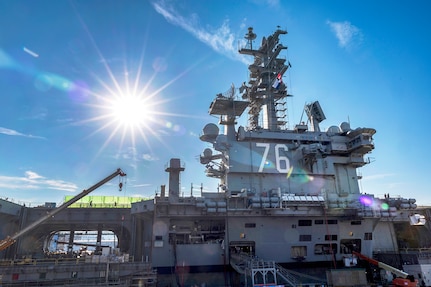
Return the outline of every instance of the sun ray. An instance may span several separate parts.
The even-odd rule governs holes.
[[[188,67],[161,86],[152,91],[153,85],[158,76],[163,72],[166,66],[163,58],[157,58],[153,60],[153,72],[144,76],[144,67],[152,65],[144,65],[146,45],[142,47],[136,67],[130,67],[127,57],[123,60],[122,71],[115,71],[110,61],[106,59],[85,22],[74,7],[78,18],[103,66],[108,79],[104,79],[103,75],[90,70],[90,74],[101,89],[96,92],[96,88],[86,88],[86,92],[90,97],[86,105],[90,109],[86,110],[92,113],[92,116],[73,123],[74,125],[95,124],[100,124],[86,136],[84,140],[91,138],[97,134],[106,133],[107,135],[103,142],[99,147],[95,157],[100,156],[104,150],[113,144],[117,145],[119,150],[128,145],[134,149],[142,143],[152,151],[152,142],[157,141],[168,150],[175,152],[166,140],[165,135],[179,126],[172,123],[166,118],[171,117],[193,118],[197,116],[177,113],[170,113],[160,110],[171,102],[179,99],[179,97],[162,98],[162,93],[169,87],[199,65],[205,57],[198,59]]]
[[[88,28],[88,27],[77,10],[74,4],[72,2],[72,5],[73,9],[74,9],[79,21],[86,32],[96,52],[100,58],[111,80],[117,88],[120,91],[120,87],[112,71],[97,44],[92,34]]]

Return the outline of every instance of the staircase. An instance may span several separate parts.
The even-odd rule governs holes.
[[[230,263],[234,270],[245,276],[246,282],[251,279],[252,286],[269,284],[273,286],[278,282],[285,285],[294,287],[306,285],[326,285],[326,280],[321,278],[316,277],[284,268],[281,265],[277,264],[273,261],[266,261],[245,253],[240,253],[238,254],[231,254],[231,258]]]

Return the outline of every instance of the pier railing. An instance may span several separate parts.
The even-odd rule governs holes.
[[[66,259],[48,259],[36,260],[32,259],[16,260],[4,260],[0,261],[0,278],[0,286],[9,287],[13,287],[18,286],[22,287],[27,286],[115,286],[155,286],[157,279],[157,271],[153,269],[150,263],[144,262],[129,262],[109,261],[89,262],[81,259]],[[77,276],[70,276],[75,273]]]

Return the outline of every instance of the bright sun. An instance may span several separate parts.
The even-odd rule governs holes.
[[[127,94],[117,98],[111,102],[112,118],[120,124],[128,128],[135,128],[145,124],[149,119],[149,114],[148,103],[142,98],[138,96],[131,94]]]
[[[161,116],[166,115],[160,109],[164,100],[157,99],[158,92],[150,92],[147,87],[142,88],[136,87],[131,91],[127,82],[123,88],[115,79],[114,90],[105,84],[106,91],[102,94],[96,94],[97,104],[91,105],[97,110],[97,115],[82,122],[99,122],[103,124],[91,134],[89,136],[93,135],[99,132],[108,131],[108,136],[104,143],[100,148],[100,153],[110,142],[116,142],[120,143],[120,147],[127,146],[136,147],[136,144],[142,140],[149,146],[152,139],[160,139],[159,129],[160,129]]]
[[[116,67],[122,63],[117,63],[117,57],[106,59],[94,40],[93,36],[89,33],[93,45],[100,58],[105,71],[91,72],[94,81],[92,90],[85,84],[76,86],[79,92],[86,95],[87,103],[89,117],[74,123],[85,124],[94,129],[87,137],[88,138],[100,133],[102,138],[106,136],[105,141],[100,145],[98,155],[109,146],[116,147],[120,150],[124,148],[135,150],[142,145],[151,150],[153,144],[157,141],[157,148],[160,144],[171,150],[169,143],[165,138],[166,134],[183,132],[182,126],[167,120],[173,117],[191,117],[187,115],[162,111],[169,108],[169,102],[174,101],[175,97],[164,97],[162,92],[181,78],[201,62],[198,61],[175,76],[162,85],[155,88],[154,82],[157,77],[167,70],[169,63],[162,57],[156,57],[150,62],[144,62],[145,47],[143,47],[141,56],[131,58],[119,56],[124,59],[122,65],[124,70],[114,70],[111,64]],[[83,22],[86,32],[88,30]],[[94,125],[87,125],[91,123],[97,123]],[[161,82],[160,78],[157,82]]]

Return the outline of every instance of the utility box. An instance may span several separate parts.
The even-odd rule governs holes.
[[[354,287],[363,286],[368,286],[366,276],[365,269],[340,269],[338,270],[330,270],[326,271],[326,274],[328,285],[334,287],[339,287],[356,286]]]

